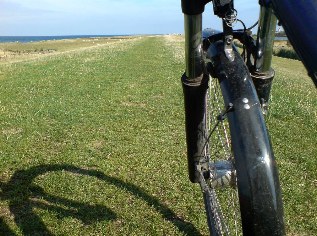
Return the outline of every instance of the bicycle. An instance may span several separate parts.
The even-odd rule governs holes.
[[[259,21],[248,29],[237,17],[237,12],[234,7],[234,0],[216,0],[212,1],[214,14],[223,20],[223,32],[207,31],[202,32],[202,14],[206,5],[210,0],[182,0],[182,10],[184,14],[185,30],[185,37],[186,71],[182,77],[185,108],[185,119],[189,178],[191,182],[200,184],[203,195],[210,235],[285,235],[283,207],[277,167],[265,122],[264,116],[267,112],[271,87],[275,72],[271,67],[273,44],[277,17],[284,28],[289,40],[306,67],[309,74],[317,87],[317,49],[315,40],[317,36],[317,1],[259,0],[260,10]],[[234,40],[239,40],[243,46],[241,55],[235,46]],[[243,30],[233,30],[233,25],[238,21],[243,25]],[[258,23],[258,30],[256,38],[252,36],[251,31]]]

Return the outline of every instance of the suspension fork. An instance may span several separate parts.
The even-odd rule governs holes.
[[[267,111],[270,94],[272,83],[275,73],[271,66],[273,50],[275,34],[277,18],[274,14],[272,9],[269,4],[262,4],[260,11],[260,15],[258,31],[256,45],[256,50],[254,63],[254,67],[250,72],[260,100],[263,112],[266,113]]]
[[[185,114],[186,137],[187,145],[187,153],[189,176],[191,182],[196,183],[200,181],[201,173],[197,169],[206,156],[206,143],[209,135],[206,132],[206,100],[209,76],[205,73],[202,44],[202,15],[205,5],[212,0],[182,0],[182,10],[185,16],[185,43],[186,65],[186,71],[182,78],[183,90],[184,94]],[[213,0],[215,14],[219,15],[226,14],[233,6],[233,0],[225,1]]]
[[[206,118],[205,112],[206,110],[206,97],[208,85],[208,76],[204,74],[204,65],[202,47],[202,14],[191,15],[185,14],[185,45],[186,71],[182,77],[182,81],[184,97],[185,113],[186,138],[187,144],[187,154],[189,177],[190,181],[194,183],[199,182],[200,176],[196,169],[197,165],[203,157],[202,155],[207,136],[205,132]]]
[[[200,178],[199,172],[196,171],[197,166],[202,158],[203,151],[207,136],[205,133],[206,117],[205,110],[206,112],[206,97],[208,85],[208,76],[204,74],[204,64],[202,46],[202,14],[204,11],[205,5],[212,0],[182,0],[182,10],[184,14],[185,38],[186,71],[182,77],[182,81],[184,97],[185,113],[185,121],[188,165],[189,177],[190,181],[194,183],[198,183]]]

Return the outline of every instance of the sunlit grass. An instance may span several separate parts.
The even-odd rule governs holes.
[[[303,66],[299,61],[282,58],[274,58],[273,66],[276,70],[276,76],[274,82],[272,97],[271,112],[268,120],[275,153],[279,163],[281,182],[283,192],[285,213],[288,230],[295,232],[299,235],[313,235],[317,230],[316,202],[317,186],[317,174],[316,170],[317,166],[317,149],[316,145],[317,135],[317,91]]]
[[[44,56],[49,56],[80,49],[81,50],[89,48],[94,48],[111,44],[124,40],[135,39],[139,36],[127,37],[104,37],[86,38],[55,40],[42,41],[25,43],[15,42],[4,43],[0,43],[0,63],[4,63],[17,62],[36,58],[40,58]]]
[[[35,59],[25,57],[19,62],[3,63],[0,67],[0,198],[0,231],[8,235],[41,235],[45,234],[64,235],[208,235],[202,196],[198,186],[190,183],[187,176],[187,168],[182,91],[180,79],[184,69],[183,37],[160,37],[148,37],[120,40],[94,46],[69,44],[60,54],[40,55]],[[290,235],[313,235],[317,230],[316,207],[316,138],[316,92],[299,61],[275,58],[274,63],[277,73],[273,90],[271,109],[268,120],[280,172],[284,200],[287,229]],[[39,48],[58,48],[59,42],[51,45],[37,44]]]

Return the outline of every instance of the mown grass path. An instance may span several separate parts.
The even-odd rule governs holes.
[[[0,231],[7,235],[208,235],[201,193],[198,186],[188,183],[182,93],[180,78],[184,67],[183,38],[162,36],[127,39],[98,46],[75,49],[58,54],[41,56],[34,59],[0,65]],[[289,235],[312,235],[317,231],[316,206],[316,138],[316,94],[298,61],[275,58],[276,80],[273,90],[272,109],[268,120],[280,172],[284,196],[287,228]]]
[[[172,59],[172,53],[164,43],[164,38],[144,38],[124,41],[96,48],[71,52],[3,66],[0,86],[1,96],[0,136],[1,140],[1,211],[2,227],[19,235],[164,235],[198,234],[206,229],[201,203],[196,203],[194,199],[201,197],[198,188],[188,183],[185,154],[180,76],[183,62]]]

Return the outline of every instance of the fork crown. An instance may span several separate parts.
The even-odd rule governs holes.
[[[182,10],[184,14],[191,15],[196,15],[200,14],[204,12],[205,6],[207,3],[211,1],[212,0],[182,0]]]
[[[259,0],[259,4],[262,6],[263,6],[267,7],[271,5],[271,0]]]

